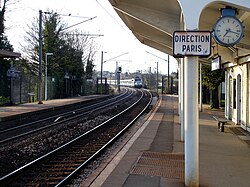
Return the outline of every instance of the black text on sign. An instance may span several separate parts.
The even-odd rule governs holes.
[[[211,35],[210,31],[175,31],[173,37],[173,56],[177,57],[190,56],[209,56],[211,53]]]

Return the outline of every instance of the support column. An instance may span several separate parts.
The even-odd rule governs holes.
[[[177,69],[178,73],[178,81],[179,79],[178,84],[178,112],[180,120],[181,123],[181,95],[182,91],[181,84],[181,77],[180,79],[181,75],[181,61],[182,60],[178,59],[178,71]]]
[[[180,115],[181,131],[181,140],[183,143],[185,135],[184,126],[184,117],[185,119],[184,112],[184,94],[185,90],[184,85],[184,62],[183,58],[181,59],[180,60],[180,88],[181,92],[180,96],[181,100],[181,104],[180,111],[181,111]]]
[[[185,132],[185,186],[199,187],[199,130],[198,107],[198,57],[185,57],[184,64],[185,62],[185,70],[184,74],[185,78],[185,95],[184,112],[185,120],[184,118]]]
[[[202,112],[202,63],[200,63],[200,85],[199,83],[200,89],[200,112]]]
[[[246,64],[246,130],[248,130],[249,124],[249,111],[250,113],[249,108],[249,64]]]
[[[228,74],[226,70],[225,73],[225,118],[229,119],[227,118],[229,118],[228,111],[228,92],[229,94],[228,87],[228,81],[229,83]]]

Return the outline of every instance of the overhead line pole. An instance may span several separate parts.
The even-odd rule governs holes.
[[[38,93],[39,100],[38,104],[43,104],[42,99],[42,10],[39,10],[39,82],[38,80],[39,88],[39,93],[38,91],[39,95]]]
[[[103,71],[103,63],[105,63],[105,62],[113,60],[124,55],[128,54],[129,52],[124,53],[120,55],[114,57],[110,59],[104,61],[103,58],[103,53],[104,53],[102,50],[101,55],[101,83],[100,94],[102,94],[102,85]]]
[[[158,58],[168,62],[168,93],[169,91],[169,86],[170,84],[169,85],[170,81],[170,57],[168,53],[168,60],[162,58],[147,51],[146,52]]]
[[[103,62],[104,64],[103,59],[103,53],[105,52],[101,51],[101,82],[100,93],[102,96],[102,80],[103,74],[102,76],[103,70]]]
[[[42,12],[42,10],[39,10],[39,70],[38,87],[38,97],[39,101],[38,104],[43,104],[42,99],[42,47],[43,43],[42,28],[42,13],[49,14],[51,13],[49,12]],[[66,29],[60,30],[63,31],[70,28],[78,25],[88,21],[92,20],[96,18],[96,16],[83,21],[70,26],[65,28]]]

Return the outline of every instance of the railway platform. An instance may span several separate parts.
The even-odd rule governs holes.
[[[177,110],[178,100],[177,96],[163,95],[159,102],[150,116],[143,125],[127,143],[116,155],[103,170],[100,175],[94,177],[94,180],[85,181],[81,187],[89,186],[94,187],[165,187],[180,187],[185,186],[184,177],[184,143],[180,141],[180,127],[179,118]],[[225,131],[222,132],[218,129],[217,124],[213,117],[214,115],[223,117],[223,110],[209,110],[207,106],[203,105],[203,112],[200,112],[199,119],[199,143],[200,159],[199,161],[200,187],[233,187],[238,186],[245,187],[249,187],[250,181],[250,137],[249,133],[240,128],[239,126],[232,124],[225,125]]]
[[[107,95],[90,95],[88,96],[84,96],[76,97],[72,98],[60,99],[51,100],[43,101],[43,104],[38,104],[38,102],[28,103],[21,104],[17,105],[10,106],[0,107],[0,122],[1,122],[13,119],[13,118],[17,118],[23,115],[30,115],[35,112],[40,112],[38,111],[47,110],[49,113],[49,110],[53,110],[55,108],[59,108],[64,106],[65,105],[71,105],[91,100],[97,99],[103,97],[107,97]]]

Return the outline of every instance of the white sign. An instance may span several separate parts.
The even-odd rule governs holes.
[[[175,31],[173,35],[173,55],[174,57],[193,56],[201,56],[205,57],[210,56],[211,52],[211,32],[209,31]]]
[[[212,71],[219,69],[220,69],[221,59],[221,57],[219,56],[217,57],[212,59],[211,68]]]

